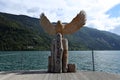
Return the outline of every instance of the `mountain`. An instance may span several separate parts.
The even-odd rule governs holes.
[[[39,24],[39,20],[34,18],[31,18],[27,16],[21,15],[15,15],[3,13],[0,13],[0,50],[44,50],[49,49],[49,44],[51,40],[49,36],[45,33],[44,32],[42,28],[41,28]]]
[[[0,13],[0,50],[50,50],[50,47],[51,41],[54,37],[55,36],[51,36],[44,32],[44,31],[40,25],[39,23],[39,19],[30,17],[23,15],[16,15],[5,13]],[[65,35],[69,42],[69,50],[88,50],[92,49],[99,50],[119,50],[120,48],[120,36],[109,32],[103,31],[99,31],[99,30],[86,27],[84,27],[75,33],[71,35]]]
[[[69,43],[72,49],[74,49],[74,48],[78,50],[79,50],[79,48],[84,50],[85,49],[103,50],[120,50],[120,45],[119,40],[120,42],[120,36],[109,32],[103,31],[98,31],[100,30],[85,27],[79,30],[79,31],[72,35],[70,35],[68,36],[69,40],[71,40]]]

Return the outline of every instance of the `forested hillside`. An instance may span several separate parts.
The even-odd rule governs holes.
[[[51,41],[54,36],[51,36],[44,32],[44,31],[40,25],[39,23],[39,19],[35,18],[33,18],[23,15],[17,15],[2,13],[0,13],[0,50],[50,50],[50,45]],[[68,38],[69,44],[69,50],[87,50],[91,49],[100,50],[119,50],[120,48],[120,36],[117,35],[112,33],[103,31],[99,31],[99,30],[86,27],[83,27],[82,29],[75,33],[71,35],[67,35],[64,37]]]

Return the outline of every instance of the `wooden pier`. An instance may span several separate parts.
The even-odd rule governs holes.
[[[114,74],[102,72],[98,72],[86,71],[78,71],[75,73],[48,73],[44,71],[17,71],[15,72],[0,72],[0,80],[120,80],[120,74]]]

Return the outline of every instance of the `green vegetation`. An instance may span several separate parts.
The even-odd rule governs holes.
[[[120,42],[120,36],[109,32],[104,31],[100,31],[96,29],[93,29],[85,27],[83,28],[79,31],[72,35],[70,35],[68,36],[69,40],[71,40],[69,44],[70,44],[71,48],[74,49],[74,48],[78,50],[79,50],[80,47],[80,50],[92,49],[97,50],[120,50],[120,45],[119,40]]]
[[[23,15],[15,15],[3,13],[0,13],[0,50],[50,50],[50,46],[53,36],[51,36],[44,32],[44,31],[40,25],[39,23],[39,19],[33,18]],[[77,32],[71,35],[67,35],[64,37],[68,38],[69,44],[69,50],[87,50],[91,49],[100,50],[119,50],[120,48],[120,36],[117,35],[109,32],[101,31],[98,30],[85,27],[83,28]]]
[[[26,16],[20,16],[22,15],[16,16],[18,15],[14,15],[2,13],[0,15],[0,50],[49,50],[50,44],[49,44],[51,40],[51,39],[46,33],[45,34],[41,28],[40,28],[38,19],[31,18]]]

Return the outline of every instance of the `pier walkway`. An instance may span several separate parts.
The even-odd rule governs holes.
[[[78,71],[75,73],[48,73],[44,71],[15,71],[17,72],[13,71],[15,72],[0,72],[0,80],[120,80],[120,74],[114,74],[102,72],[98,72],[86,71]]]

